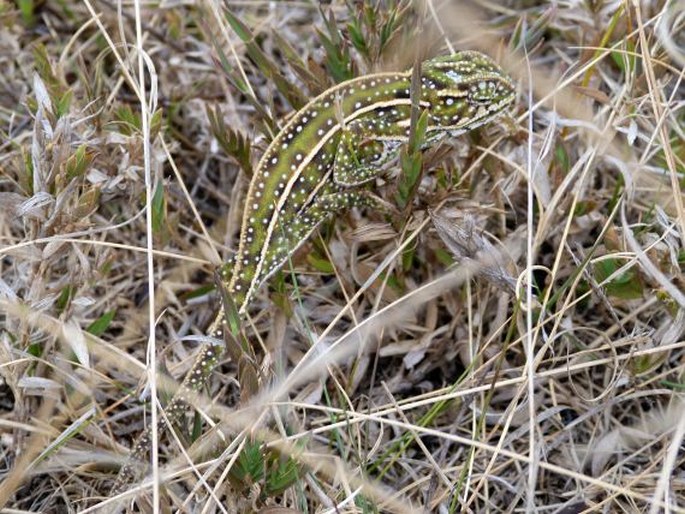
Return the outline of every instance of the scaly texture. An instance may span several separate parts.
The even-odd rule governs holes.
[[[239,247],[235,257],[220,268],[219,275],[240,316],[244,317],[251,299],[260,286],[285,262],[324,220],[353,206],[374,205],[374,198],[370,193],[375,178],[383,174],[386,165],[398,157],[402,144],[407,142],[410,128],[411,99],[410,94],[411,71],[399,73],[381,73],[360,77],[340,84],[324,92],[301,109],[276,136],[259,162],[250,185],[244,209]],[[430,114],[424,147],[435,145],[447,137],[453,137],[491,121],[513,102],[515,95],[514,86],[498,65],[481,53],[469,51],[435,58],[422,63],[419,106]],[[219,357],[217,346],[204,345],[193,366],[166,409],[167,421],[174,422],[185,412],[190,391],[197,392],[202,388]],[[138,479],[147,467],[142,462],[150,446],[151,428],[141,435],[116,480],[113,493],[121,491],[125,485]],[[210,337],[223,338],[224,312],[223,307],[207,332]]]

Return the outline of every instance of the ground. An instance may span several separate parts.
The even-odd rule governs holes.
[[[684,20],[679,2],[451,2],[447,1],[261,2],[141,2],[0,0],[0,506],[15,512],[96,512],[114,505],[134,511],[156,507],[182,511],[251,512],[279,506],[289,512],[685,512],[684,402],[685,256]],[[150,424],[152,394],[164,405],[188,368],[219,303],[213,270],[235,252],[245,196],[254,165],[288,117],[311,98],[343,80],[373,72],[411,69],[414,61],[455,51],[468,48],[491,55],[517,83],[517,98],[507,117],[395,162],[373,188],[389,209],[355,208],[323,225],[254,299],[237,345],[230,346],[194,406],[173,436],[165,429],[153,435],[159,464],[118,498],[109,497],[115,477],[136,437]],[[221,420],[224,442],[209,425]]]

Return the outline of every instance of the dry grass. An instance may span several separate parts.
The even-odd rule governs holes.
[[[249,387],[233,362],[223,362],[198,404],[211,419],[222,419],[229,446],[196,420],[173,436],[157,433],[161,465],[122,504],[197,512],[245,512],[278,505],[292,512],[685,512],[684,294],[685,235],[684,32],[683,2],[557,2],[555,7],[518,1],[475,5],[435,0],[402,7],[391,42],[383,47],[372,30],[361,32],[369,54],[353,47],[351,19],[376,2],[334,2],[320,10],[308,2],[230,2],[234,14],[257,36],[256,44],[286,82],[266,77],[247,55],[253,47],[242,42],[216,2],[127,3],[120,11],[116,2],[0,1],[0,450],[0,504],[6,512],[103,510],[112,481],[133,439],[150,421],[140,393],[146,390],[146,349],[178,380],[188,368],[197,343],[183,338],[203,331],[214,310],[212,267],[234,250],[249,167],[274,134],[267,127],[340,78],[332,50],[352,58],[349,74],[409,67],[418,41],[424,54],[445,53],[449,47],[481,49],[498,58],[521,86],[513,117],[424,156],[426,172],[410,208],[393,216],[357,210],[326,225],[293,260],[294,273],[283,272],[258,294],[246,332],[258,358],[259,382]],[[272,467],[252,482],[236,478],[267,457]],[[379,193],[390,202],[397,196],[391,178]],[[151,117],[141,115],[142,100],[152,104]],[[326,52],[323,38],[342,37]],[[145,68],[145,95],[140,88],[141,66]],[[224,127],[209,123],[212,109]],[[284,473],[277,463],[298,463]],[[287,57],[288,44],[302,62]]]

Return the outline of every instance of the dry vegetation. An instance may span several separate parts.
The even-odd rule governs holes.
[[[662,512],[685,512],[684,294],[685,52],[683,2],[673,1],[477,2],[421,1],[229,2],[234,19],[215,1],[146,3],[106,1],[0,0],[0,506],[21,511],[62,512],[103,510],[114,477],[136,435],[150,422],[147,347],[157,358],[148,367],[181,378],[217,303],[212,270],[234,250],[249,170],[292,109],[336,82],[371,71],[410,68],[417,50],[424,56],[473,47],[496,57],[521,86],[511,117],[423,155],[423,178],[393,215],[357,210],[328,223],[258,295],[244,333],[260,373],[245,377],[234,360],[224,359],[198,404],[206,417],[189,417],[173,438],[166,429],[157,434],[160,463],[149,480],[120,498],[120,508],[151,509],[150,505],[186,512],[246,512],[280,506],[287,512]],[[390,177],[378,190],[387,201],[397,202],[399,177]],[[224,445],[208,427],[210,421],[223,420]],[[141,62],[150,116],[142,116]],[[159,377],[161,404],[173,389]]]

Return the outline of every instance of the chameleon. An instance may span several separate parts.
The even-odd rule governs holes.
[[[250,302],[258,290],[310,236],[325,220],[352,207],[373,206],[378,202],[372,191],[377,178],[384,176],[409,137],[412,102],[418,100],[410,95],[412,70],[402,72],[388,72],[366,75],[343,82],[323,92],[308,103],[293,116],[270,143],[256,166],[245,201],[238,249],[234,257],[219,267],[217,273],[218,280],[233,304],[230,308],[241,318],[245,318]],[[489,122],[499,116],[514,101],[516,93],[514,83],[490,57],[475,51],[462,51],[424,61],[421,66],[419,108],[428,112],[428,126],[422,148],[427,148]],[[186,377],[165,409],[167,422],[173,423],[185,413],[190,395],[203,387],[221,354],[221,348],[212,344],[204,344]],[[135,443],[115,482],[113,493],[121,492],[126,484],[138,480],[146,468],[142,463],[151,443],[151,428],[147,428]],[[208,337],[223,340],[228,308],[224,299],[216,317],[207,331]]]

